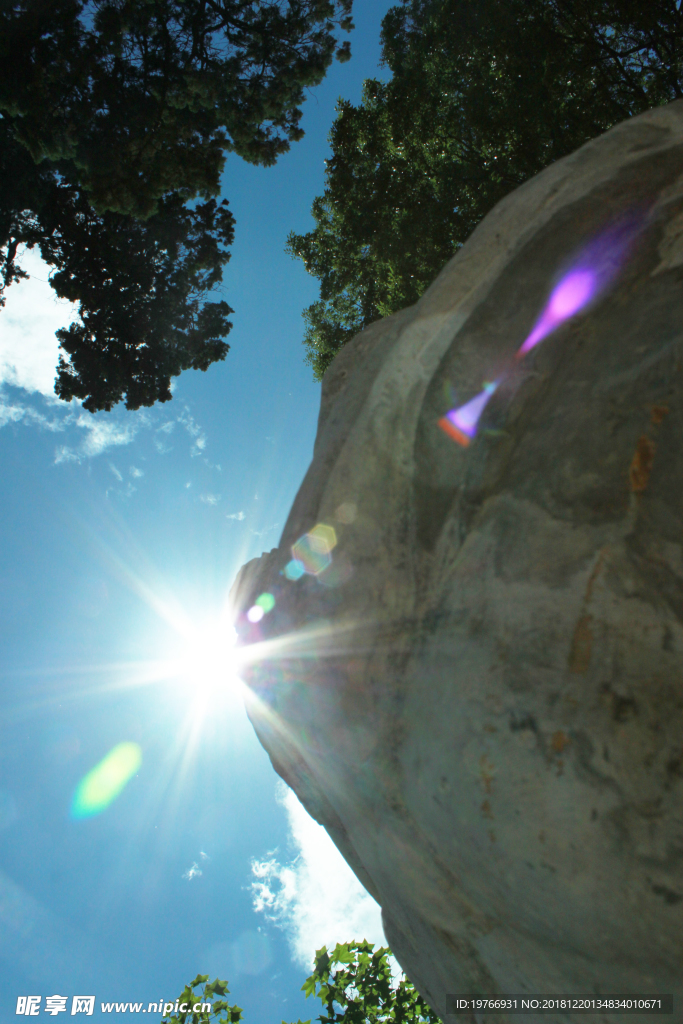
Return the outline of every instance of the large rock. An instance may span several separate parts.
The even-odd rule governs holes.
[[[244,567],[235,588],[241,643],[250,645],[250,716],[275,768],[329,833],[362,882],[382,906],[387,938],[404,969],[436,1011],[445,1014],[445,993],[562,993],[683,992],[683,100],[627,121],[549,168],[510,195],[489,214],[416,305],[369,327],[342,350],[325,376],[315,453],[277,549]],[[609,289],[517,363],[484,411],[478,436],[465,448],[439,428],[438,421],[452,406],[468,401],[511,358],[538,318],[559,273],[626,214],[639,231]],[[282,574],[296,542],[320,523],[334,528],[330,568],[292,581]],[[295,549],[310,571],[326,563],[324,530]],[[263,591],[275,595],[276,606],[254,625],[243,615]]]

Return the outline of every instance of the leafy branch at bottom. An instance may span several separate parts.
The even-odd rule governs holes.
[[[389,960],[391,952],[386,946],[375,949],[371,942],[354,942],[336,945],[330,953],[324,946],[316,952],[314,970],[301,987],[307,998],[313,994],[321,1000],[325,1011],[315,1019],[322,1024],[441,1024],[440,1019],[425,1002],[404,974],[395,984]],[[163,1018],[165,1024],[238,1024],[244,1011],[236,1005],[231,1006],[223,997],[229,994],[227,982],[217,979],[209,984],[207,975],[199,975],[181,993],[176,1005],[185,1005],[191,1008]],[[210,1009],[192,1010],[199,1002]],[[296,1024],[311,1024],[311,1020],[304,1022],[299,1020]]]

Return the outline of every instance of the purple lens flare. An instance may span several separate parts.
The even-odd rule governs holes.
[[[500,380],[492,382],[486,382],[481,393],[464,405],[446,414],[438,423],[441,428],[462,446],[467,446],[475,435],[478,421],[488,401],[499,385]]]
[[[535,327],[517,352],[517,358],[520,358],[538,344],[562,322],[572,317],[591,301],[597,290],[597,274],[589,269],[578,269],[569,272],[560,282],[553,291],[548,302]]]
[[[645,211],[641,210],[624,216],[590,243],[554,287],[545,306],[532,330],[515,354],[515,360],[521,359],[560,325],[583,310],[601,294],[618,274],[638,233],[643,225]],[[468,446],[476,434],[478,422],[492,394],[510,373],[505,373],[492,383],[485,383],[483,391],[465,404],[448,412],[438,422],[439,427],[464,448]]]
[[[568,274],[553,291],[548,306],[548,313],[550,317],[559,322],[574,315],[590,300],[595,290],[596,276],[589,270],[578,270]]]

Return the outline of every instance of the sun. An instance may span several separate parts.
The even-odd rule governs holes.
[[[187,687],[198,697],[208,697],[223,693],[234,694],[243,687],[238,674],[239,664],[238,652],[235,646],[237,635],[233,626],[225,621],[216,620],[185,628],[170,664],[171,673],[183,687]]]

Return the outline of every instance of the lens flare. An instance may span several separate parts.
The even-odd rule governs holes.
[[[274,595],[266,592],[261,594],[256,600],[255,605],[261,607],[265,615],[268,613],[275,607],[276,601]]]
[[[453,439],[464,447],[468,446],[476,431],[478,421],[486,405],[498,386],[499,381],[485,383],[483,391],[468,403],[448,413],[438,421],[438,425]]]
[[[568,275],[554,290],[548,304],[549,313],[557,322],[572,316],[582,308],[590,299],[594,292],[596,280],[593,272],[580,270]]]
[[[256,600],[254,605],[247,611],[247,619],[253,624],[260,622],[266,614],[268,614],[275,607],[276,601],[274,595],[266,592],[261,594]]]
[[[286,578],[291,581],[295,581],[301,578],[306,572],[305,566],[296,558],[294,558],[288,562],[283,571]]]
[[[333,527],[323,523],[318,523],[312,530],[302,536],[292,547],[293,562],[302,567],[301,573],[289,563],[285,569],[285,575],[290,579],[295,579],[304,573],[310,575],[317,576],[330,566],[332,562],[332,551],[337,543],[336,532]]]
[[[642,224],[642,211],[638,214],[632,213],[623,217],[589,244],[570,270],[565,273],[553,290],[534,327],[515,354],[515,360],[521,359],[561,324],[577,314],[595,299],[611,282],[619,271],[629,248]],[[450,411],[438,421],[439,427],[464,448],[469,445],[477,430],[477,425],[485,407],[496,388],[509,374],[505,373],[493,384],[484,384],[484,390],[464,405]]]
[[[533,348],[564,321],[578,313],[591,299],[595,295],[597,286],[597,274],[587,269],[572,271],[564,277],[553,291],[547,304],[536,325],[518,351],[517,358],[521,357]]]
[[[335,529],[333,527],[323,523],[318,523],[307,535],[310,539],[311,544],[319,551],[325,553],[330,553],[337,544],[337,538]]]
[[[99,814],[109,806],[139,769],[142,762],[142,753],[139,745],[131,742],[123,742],[114,747],[80,782],[74,795],[71,810],[72,818],[80,819]]]

